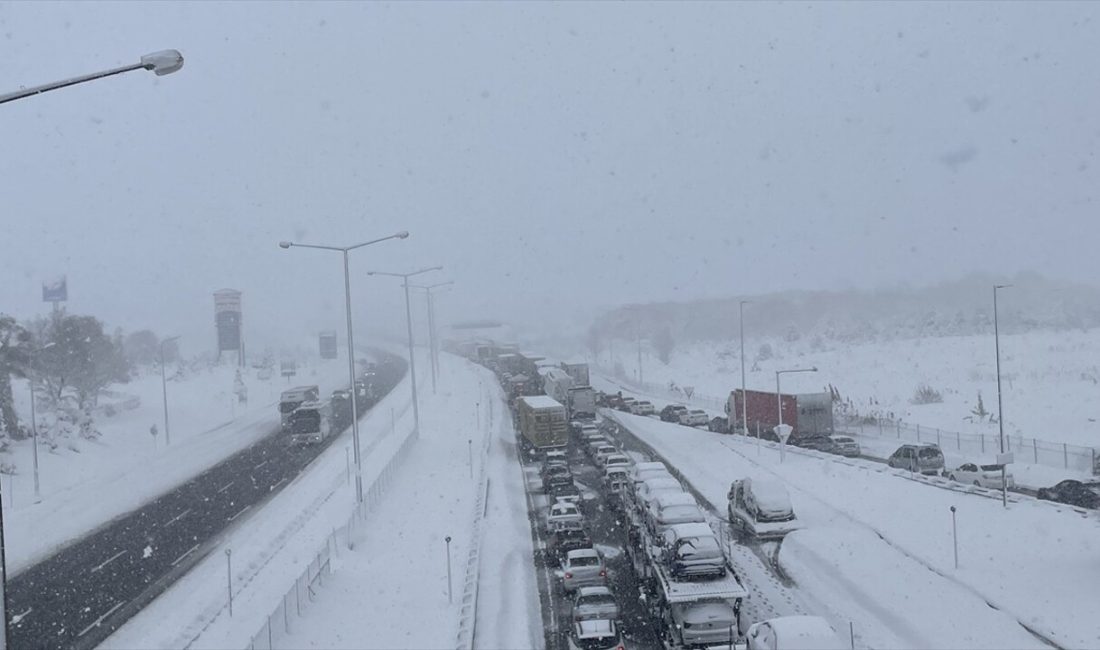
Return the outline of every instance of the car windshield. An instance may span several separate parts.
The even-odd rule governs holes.
[[[712,557],[721,554],[720,548],[716,539],[712,537],[697,537],[685,539],[681,541],[679,547],[679,554],[686,559],[696,556],[701,556]]]

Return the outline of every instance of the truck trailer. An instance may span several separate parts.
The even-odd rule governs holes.
[[[523,444],[530,450],[537,451],[566,447],[569,439],[569,430],[566,408],[559,402],[545,395],[521,396],[516,399],[516,415]]]

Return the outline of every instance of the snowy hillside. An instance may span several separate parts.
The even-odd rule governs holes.
[[[819,339],[747,338],[746,345],[747,388],[775,391],[775,370],[816,366],[819,372],[783,375],[783,392],[817,392],[833,385],[857,413],[895,418],[925,427],[965,433],[997,434],[997,396],[993,336],[975,335],[914,338],[857,344],[827,343]],[[1100,331],[1044,331],[1001,336],[1001,359],[1006,433],[1090,447],[1100,446]],[[735,338],[719,343],[699,343],[672,350],[668,365],[661,362],[648,344],[642,346],[642,378],[648,382],[693,387],[697,393],[723,397],[740,385],[739,341]],[[629,379],[637,378],[638,356],[635,345],[620,345],[613,355],[605,349],[598,358],[601,366],[614,370],[618,365]],[[914,404],[917,389],[924,384],[943,397],[941,402]],[[983,409],[977,408],[980,393]],[[975,411],[988,413],[980,418]]]

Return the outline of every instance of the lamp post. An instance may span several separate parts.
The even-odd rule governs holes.
[[[162,378],[162,391],[164,415],[164,428],[165,434],[166,448],[170,443],[168,405],[166,388],[165,349],[165,345],[180,338],[178,335],[163,339],[159,344],[159,359]]]
[[[349,251],[392,239],[406,239],[410,234],[406,231],[401,231],[392,235],[345,247],[305,244],[283,241],[279,243],[280,248],[288,249],[293,246],[298,247],[337,251],[342,253],[343,261],[345,292],[345,305],[348,353],[349,389],[351,391],[353,448],[356,467],[356,495],[357,503],[362,503],[363,499],[362,478],[362,467],[360,451],[357,398],[355,383],[354,345],[351,310],[350,279],[348,256]]]
[[[40,480],[38,450],[37,428],[36,421],[35,362],[38,353],[56,345],[55,341],[31,351],[31,355],[28,363],[30,395],[31,401],[30,407],[31,411],[32,446],[34,482],[34,495],[36,503],[40,502],[41,498],[40,493]]]
[[[436,391],[438,368],[438,346],[434,313],[434,296],[432,292],[435,289],[447,286],[453,285],[454,281],[448,281],[426,286],[420,285],[410,285],[410,288],[425,290],[426,294],[426,303],[429,325],[429,345],[431,354],[433,389],[433,395]]]
[[[1007,288],[1013,285],[994,285],[993,291],[995,338],[996,371],[997,381],[998,411],[999,443],[1000,455],[1005,455],[1005,444],[1003,424],[1004,417],[1003,412],[1002,392],[999,347],[999,334],[997,290]],[[1006,466],[1005,462],[998,462],[1001,466],[1002,492],[1002,505],[1007,509],[1007,497]]]
[[[782,399],[782,395],[780,387],[780,375],[788,373],[817,372],[816,366],[809,368],[793,369],[779,370],[775,371],[776,377],[777,406],[778,410],[778,429],[783,428]],[[786,439],[780,441],[781,454],[785,449]]]
[[[742,423],[743,435],[748,436],[747,421],[747,404],[745,358],[744,347],[744,328],[743,307],[752,302],[743,300],[739,302],[740,332],[740,349],[741,371],[741,384],[742,392],[741,396],[742,414]]]
[[[411,322],[411,310],[408,278],[435,270],[442,270],[442,266],[426,267],[410,273],[397,273],[377,271],[370,271],[367,275],[378,275],[402,278],[405,296],[407,328],[412,395],[414,418],[414,429],[419,435],[419,414],[415,365],[413,332]]]
[[[139,69],[149,70],[160,76],[174,73],[183,67],[184,59],[178,50],[164,50],[142,56],[138,63],[128,65],[20,90],[0,95],[0,104],[24,98],[57,89],[75,85]]]

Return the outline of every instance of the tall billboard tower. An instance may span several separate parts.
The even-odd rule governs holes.
[[[237,364],[244,367],[244,349],[242,331],[241,292],[231,289],[224,289],[214,292],[214,301],[215,321],[217,336],[217,348],[219,362],[223,351],[237,351]]]

